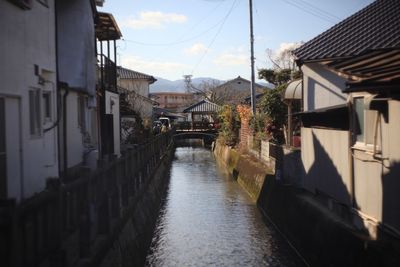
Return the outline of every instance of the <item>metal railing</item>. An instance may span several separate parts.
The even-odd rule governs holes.
[[[98,67],[99,71],[98,84],[100,84],[102,90],[107,90],[115,92],[117,92],[117,67],[115,63],[103,54],[99,54],[98,57]]]
[[[154,173],[172,143],[172,131],[156,136],[149,142],[124,153],[122,157],[111,162],[104,162],[100,168],[93,172],[87,171],[86,175],[62,185],[57,178],[49,182],[45,191],[18,205],[11,201],[0,202],[0,248],[3,266],[38,266],[46,262],[50,266],[71,266],[71,263],[94,254],[94,249],[98,250],[106,247],[105,239],[121,227],[124,217],[128,216],[129,207],[133,205],[138,194],[144,194],[145,186]],[[77,258],[71,258],[73,254]]]

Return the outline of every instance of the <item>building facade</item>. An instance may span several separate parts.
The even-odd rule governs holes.
[[[194,103],[194,95],[190,93],[186,93],[166,92],[156,92],[158,93],[153,93],[151,94],[152,96],[159,105],[159,107],[173,111],[179,111],[179,109],[185,108]]]
[[[98,99],[99,91],[95,86],[99,83],[96,71],[96,39],[105,38],[104,29],[99,26],[102,21],[94,0],[22,1],[1,1],[0,6],[0,15],[7,34],[2,35],[0,45],[0,59],[6,63],[0,67],[2,84],[0,90],[0,198],[9,199],[24,200],[45,189],[48,179],[66,178],[69,171],[87,165],[88,155],[93,151],[101,151],[102,133],[99,128],[105,124],[100,123],[105,113],[105,102]],[[113,141],[113,146],[119,148],[119,140]],[[120,36],[119,29],[116,35],[111,37],[117,40]],[[118,131],[120,126],[118,117],[116,127]],[[94,161],[99,158],[95,152]],[[116,75],[114,75],[114,83],[116,86]]]
[[[1,82],[0,91],[0,152],[0,197],[21,200],[29,197],[45,188],[47,178],[59,176],[58,161],[57,128],[53,126],[57,121],[57,103],[56,56],[55,1],[50,0],[45,3],[41,1],[20,1],[19,5],[9,1],[0,1],[0,16],[6,31],[2,36],[0,42],[0,58],[3,63],[0,67]]]
[[[333,203],[339,203],[349,211],[350,222],[359,228],[365,230],[375,239],[380,237],[381,233],[387,233],[400,237],[399,197],[397,193],[400,187],[400,181],[394,177],[400,177],[399,161],[400,157],[400,124],[397,118],[400,114],[399,82],[400,72],[400,13],[400,2],[390,0],[378,0],[303,45],[294,51],[303,74],[303,99],[304,111],[302,115],[303,126],[301,130],[301,154],[304,171],[303,187],[314,193],[326,196]]]
[[[118,85],[120,93],[123,94],[129,104],[134,111],[140,115],[143,120],[151,121],[153,110],[154,101],[149,98],[149,85],[157,81],[153,76],[145,74],[125,68],[119,66],[117,69],[118,75]]]
[[[60,109],[62,113],[60,120],[59,130],[60,148],[60,167],[62,172],[72,168],[78,168],[83,165],[85,158],[89,151],[97,149],[98,145],[96,87],[96,61],[95,24],[96,8],[93,1],[65,0],[57,1],[57,44],[58,72],[61,102]]]

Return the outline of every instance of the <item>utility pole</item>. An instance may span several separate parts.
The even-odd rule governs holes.
[[[251,93],[251,106],[253,115],[257,114],[256,113],[256,108],[255,89],[255,82],[254,63],[254,43],[253,24],[253,15],[252,4],[252,0],[249,0],[250,23],[250,35],[251,55],[251,87],[250,85]]]

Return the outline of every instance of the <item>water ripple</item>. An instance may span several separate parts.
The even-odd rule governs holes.
[[[303,266],[302,262],[287,244],[272,227],[265,223],[255,204],[230,176],[225,174],[217,165],[210,151],[202,148],[178,148],[172,165],[169,192],[164,206],[159,217],[149,253],[146,260],[146,266],[287,266]]]

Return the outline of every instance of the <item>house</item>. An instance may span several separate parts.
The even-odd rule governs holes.
[[[94,1],[79,1],[59,0],[57,4],[56,14],[57,18],[57,37],[58,81],[59,88],[58,97],[61,100],[59,110],[60,114],[59,119],[59,147],[60,151],[59,156],[60,172],[65,176],[70,175],[81,167],[85,163],[90,152],[98,150],[98,131],[97,118],[98,110],[96,90],[97,75],[96,74],[96,53],[95,30],[95,21],[97,14],[95,3]]]
[[[0,58],[7,63],[1,66],[0,113],[0,197],[22,201],[44,190],[49,178],[69,179],[71,173],[87,164],[87,158],[91,151],[103,151],[101,144],[108,138],[101,138],[109,128],[101,118],[106,116],[105,107],[105,89],[113,77],[116,85],[116,72],[114,67],[114,76],[101,72],[102,82],[96,87],[97,80],[96,69],[96,46],[95,37],[99,40],[116,40],[121,36],[110,15],[103,15],[96,10],[96,2],[101,5],[102,1],[63,1],[22,1],[1,1],[0,6],[0,14],[8,33],[2,36]],[[109,70],[112,61],[100,60],[104,64],[98,68],[104,70],[105,64]],[[118,154],[119,142],[112,140]],[[119,118],[113,121],[119,128]],[[99,158],[93,153],[94,162]]]
[[[18,201],[28,198],[45,188],[47,177],[57,177],[59,173],[58,160],[57,127],[53,127],[58,121],[56,57],[55,0],[49,0],[44,3],[44,1],[0,1],[0,15],[4,32],[0,38],[0,58],[2,63],[0,67],[1,82],[0,91],[0,199],[12,198]]]
[[[184,109],[183,112],[189,114],[189,120],[191,123],[191,129],[206,129],[210,126],[214,127],[214,123],[216,122],[218,112],[222,107],[205,99],[204,99]]]
[[[238,104],[244,101],[246,97],[250,96],[251,90],[250,92],[251,82],[239,76],[236,78],[228,81],[220,85],[213,89],[213,94],[216,94],[212,98],[216,103],[227,104]],[[265,87],[255,83],[255,91],[257,95],[264,92]]]
[[[301,136],[301,156],[304,169],[303,187],[312,192],[330,199],[329,203],[338,203],[349,211],[351,223],[370,232],[372,238],[378,238],[382,232],[400,237],[400,198],[398,192],[400,188],[400,126],[399,119],[400,113],[400,2],[395,0],[378,0],[319,35],[293,52],[303,73],[303,106]]]
[[[151,95],[158,103],[160,108],[164,108],[173,111],[178,111],[183,108],[188,106],[193,103],[194,99],[194,95],[191,93],[168,92],[155,92],[157,93],[152,93]]]
[[[149,98],[149,85],[157,81],[153,76],[142,73],[118,66],[117,70],[118,76],[118,84],[120,93],[123,93],[126,99],[132,107],[134,111],[141,115],[141,119],[150,121],[152,117],[153,106],[155,102]]]
[[[97,89],[97,101],[99,106],[98,119],[100,123],[99,127],[100,131],[100,144],[99,148],[100,152],[100,158],[106,160],[115,156],[118,157],[121,155],[120,140],[121,133],[120,116],[120,97],[117,84],[117,46],[116,41],[122,37],[121,32],[112,14],[102,12],[98,12],[95,27],[95,36],[98,42],[96,51],[98,64],[97,67],[98,78],[96,87]]]

